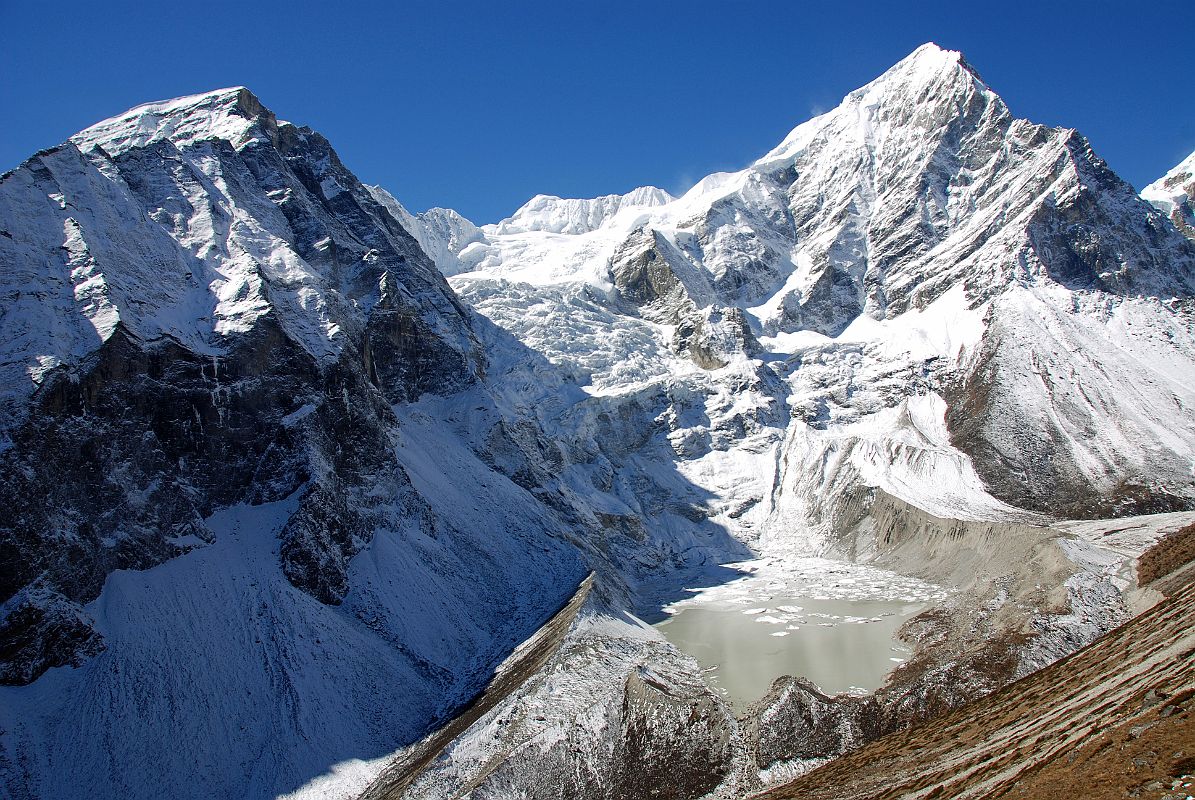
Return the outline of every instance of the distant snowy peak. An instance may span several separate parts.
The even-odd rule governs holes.
[[[613,194],[590,199],[567,199],[549,195],[536,195],[512,216],[486,228],[487,232],[498,234],[511,234],[538,231],[567,234],[580,234],[598,229],[620,211],[631,208],[649,208],[664,205],[675,199],[667,192],[656,187],[647,186],[637,188],[624,195]]]
[[[380,186],[365,184],[365,188],[376,201],[385,208],[390,215],[412,236],[418,240],[420,239],[421,227],[416,218],[394,195]]]
[[[486,242],[485,232],[453,209],[434,207],[418,214],[417,219],[421,226],[424,237],[417,237],[424,250],[437,265],[454,257],[457,262],[456,269],[447,274],[469,271],[476,265],[470,259],[470,245]]]
[[[405,228],[446,277],[473,270],[477,264],[470,261],[469,246],[479,242],[483,246],[487,241],[484,231],[454,210],[442,208],[432,208],[413,216],[391,193],[379,186],[366,186],[367,191]]]
[[[1158,180],[1148,186],[1141,192],[1141,196],[1169,217],[1184,235],[1195,240],[1195,151],[1183,161]]]
[[[277,120],[246,87],[232,87],[200,94],[140,105],[117,116],[98,123],[71,137],[71,141],[83,152],[99,146],[110,156],[115,157],[133,148],[144,147],[157,141],[169,139],[178,148],[198,141],[220,139],[228,141],[238,149],[276,127]]]

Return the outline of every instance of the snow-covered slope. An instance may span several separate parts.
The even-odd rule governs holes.
[[[427,474],[412,474],[419,490],[434,498],[438,531],[420,530],[416,523],[378,534],[349,565],[349,591],[340,605],[324,604],[293,586],[279,567],[279,535],[299,510],[299,494],[275,503],[232,506],[204,520],[213,543],[148,570],[120,570],[109,576],[103,591],[86,609],[106,647],[78,668],[53,668],[30,686],[0,688],[6,797],[69,798],[85,785],[90,796],[113,798],[211,798],[276,797],[337,768],[380,769],[386,755],[419,737],[471,696],[496,663],[542,620],[541,602],[527,594],[522,567],[531,565],[564,582],[570,570],[539,549],[532,532],[552,521],[527,515],[529,505],[508,488],[483,484],[467,491],[443,486],[446,467],[458,481],[485,479],[487,469],[455,452],[440,453],[453,445],[433,430],[411,431],[401,451],[406,462],[423,461]],[[477,491],[498,502],[479,513]],[[469,529],[505,534],[470,540]],[[503,608],[499,627],[485,620]],[[546,592],[557,591],[551,580],[539,579]]]
[[[1194,152],[1164,176],[1148,186],[1141,192],[1141,196],[1169,217],[1176,227],[1189,238],[1195,239],[1195,154]]]
[[[562,234],[581,234],[600,228],[614,215],[625,209],[648,208],[663,205],[673,200],[672,196],[663,190],[655,187],[639,187],[624,195],[608,195],[591,199],[568,199],[547,195],[536,195],[510,217],[486,228],[491,232],[500,235],[540,231]]]
[[[467,246],[472,269],[450,282],[465,301],[604,396],[661,395],[657,419],[667,424],[680,471],[708,491],[714,518],[742,539],[803,551],[827,547],[866,512],[867,498],[877,488],[944,516],[1032,518],[1035,513],[1098,514],[1136,508],[1161,510],[1193,501],[1195,358],[1189,300],[1195,293],[1195,249],[1098,158],[1078,133],[1018,120],[959,54],[926,44],[833,110],[797,127],[783,142],[742,172],[709,175],[680,198],[659,204],[623,206],[594,225],[514,224],[527,208]],[[540,201],[554,221],[559,202]]]
[[[0,793],[12,797],[68,798],[82,786],[99,797],[273,797],[346,770],[364,776],[469,699],[511,649],[551,615],[591,567],[601,576],[597,603],[625,608],[636,586],[663,562],[674,568],[744,557],[748,551],[693,509],[701,496],[665,460],[639,463],[620,437],[639,439],[642,415],[624,417],[616,436],[597,429],[598,408],[550,364],[462,305],[406,226],[457,246],[475,230],[451,212],[426,212],[415,227],[394,200],[359,183],[318,133],[277,120],[247,89],[236,88],[134,108],[31,158],[0,181],[0,579]],[[547,425],[572,415],[589,421],[550,433]]]

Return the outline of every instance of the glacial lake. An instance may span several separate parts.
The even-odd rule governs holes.
[[[779,560],[761,560],[725,565],[741,572],[742,577],[715,586],[690,590],[690,596],[665,606],[666,619],[655,626],[675,646],[697,658],[709,684],[741,712],[768,692],[775,678],[785,675],[805,676],[828,694],[878,689],[890,671],[907,658],[910,650],[893,637],[900,624],[946,596],[941,587],[875,568],[831,560],[807,558]]]

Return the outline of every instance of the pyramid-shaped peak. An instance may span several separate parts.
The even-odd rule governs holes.
[[[250,90],[242,85],[135,106],[123,113],[93,125],[70,138],[83,151],[99,146],[114,156],[131,148],[144,146],[163,139],[169,139],[177,146],[208,139],[224,139],[239,147],[256,137],[255,131],[276,126],[276,118]]]
[[[934,63],[944,66],[953,63],[958,63],[962,58],[961,52],[944,48],[934,42],[926,42],[918,47],[898,64],[907,62]]]
[[[891,91],[900,87],[908,87],[945,82],[966,85],[974,84],[983,89],[987,88],[978,74],[959,51],[944,49],[932,41],[922,45],[870,83],[847,96],[873,95],[878,91]]]
[[[945,49],[932,42],[922,45],[871,82],[847,94],[837,108],[799,125],[779,145],[756,162],[756,168],[771,168],[791,159],[830,126],[845,124],[861,126],[861,130],[871,130],[876,108],[886,109],[889,117],[916,118],[912,111],[917,108],[954,109],[959,99],[975,93],[982,94],[988,102],[1004,105],[998,96],[990,90],[960,52]]]

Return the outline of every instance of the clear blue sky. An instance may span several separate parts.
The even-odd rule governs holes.
[[[776,144],[791,128],[871,79],[926,40],[961,51],[1019,116],[1082,130],[1112,167],[1139,189],[1195,149],[1195,3],[1146,0],[1131,2],[825,2],[622,2],[387,2],[246,0],[242,2],[0,2],[4,41],[0,50],[0,171],[13,167],[37,150],[58,143],[77,130],[139,103],[233,85],[246,84],[280,117],[324,132],[361,180],[384,185],[415,211],[434,205],[452,206],[479,223],[499,220],[536,192],[588,197],[652,183],[676,192],[711,171],[740,168]]]

